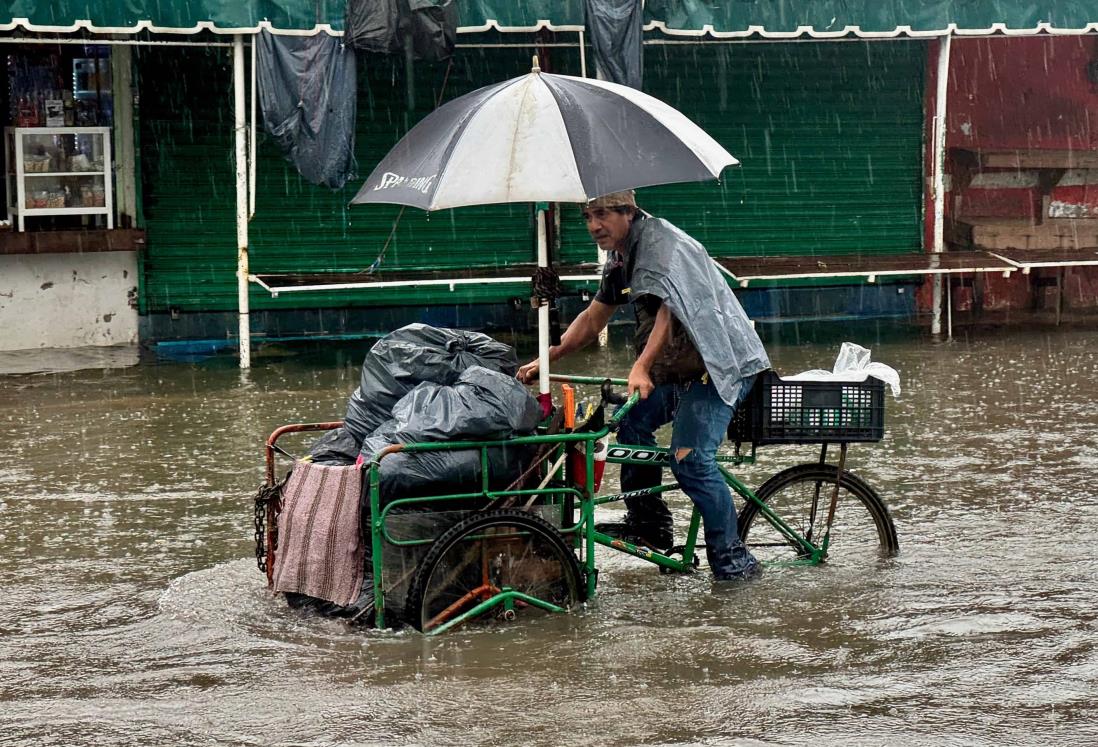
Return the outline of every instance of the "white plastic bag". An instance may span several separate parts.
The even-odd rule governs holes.
[[[787,381],[852,381],[861,382],[870,376],[882,380],[890,386],[893,396],[898,397],[901,391],[899,373],[893,368],[882,363],[871,362],[871,351],[855,343],[843,342],[832,371],[817,369],[790,376],[781,377]]]

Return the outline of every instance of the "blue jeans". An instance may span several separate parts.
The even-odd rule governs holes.
[[[656,446],[655,430],[669,422],[673,422],[670,468],[681,488],[692,500],[702,516],[707,554],[717,576],[748,571],[756,563],[740,541],[733,497],[717,466],[716,453],[726,434],[734,409],[722,400],[709,379],[678,384],[663,384],[656,386],[646,399],[639,401],[623,420],[618,432],[618,443]],[[626,499],[629,523],[640,526],[670,526],[671,514],[666,504],[657,495]],[[621,469],[621,488],[624,492],[660,485],[662,470],[658,467],[623,465]],[[736,406],[744,399],[750,390],[755,376],[740,380]],[[675,455],[683,448],[691,451],[680,461]]]

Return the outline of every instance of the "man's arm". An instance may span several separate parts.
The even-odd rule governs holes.
[[[632,368],[628,378],[628,391],[631,396],[634,391],[639,391],[641,399],[646,399],[654,387],[650,374],[651,367],[663,350],[670,336],[672,316],[667,304],[663,302],[658,310],[652,331],[643,350]]]
[[[608,323],[617,307],[593,299],[587,308],[574,319],[562,336],[560,345],[550,347],[549,354],[550,361],[555,361],[593,342]],[[526,383],[533,381],[539,370],[538,360],[536,359],[518,369],[517,378]]]

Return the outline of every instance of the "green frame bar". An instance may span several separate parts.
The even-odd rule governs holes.
[[[598,570],[595,563],[595,544],[601,545],[645,560],[671,572],[693,573],[701,518],[697,508],[693,509],[681,560],[649,548],[641,547],[594,531],[595,506],[622,500],[631,493],[596,495],[594,483],[594,443],[610,434],[639,398],[636,393],[612,414],[603,428],[597,431],[526,436],[507,440],[417,443],[402,445],[398,450],[407,453],[477,449],[479,453],[481,468],[481,491],[419,498],[397,499],[381,508],[379,466],[386,452],[376,454],[363,468],[367,475],[371,516],[370,525],[376,628],[386,627],[383,581],[383,552],[385,543],[397,546],[412,546],[432,543],[435,539],[397,540],[385,526],[391,509],[410,504],[439,503],[482,498],[487,501],[514,496],[549,495],[561,497],[563,525],[564,498],[579,498],[579,517],[575,524],[560,528],[561,534],[582,537],[582,561],[588,599],[596,598]],[[586,473],[583,491],[574,486],[506,491],[490,491],[488,449],[508,445],[536,445],[548,443],[564,450],[570,444],[584,443]],[[821,546],[814,545],[786,523],[723,465],[755,464],[756,454],[753,444],[750,454],[721,454],[717,458],[722,476],[731,489],[745,501],[754,502],[762,515],[803,556],[789,565],[818,565],[826,555],[827,536]],[[505,590],[432,631],[431,635],[439,634],[499,604],[512,604],[516,599],[549,611],[565,611],[558,606],[514,590]],[[670,454],[667,448],[614,444],[605,460],[609,463],[670,466]],[[552,375],[551,380],[568,383],[625,386],[625,380],[594,377]],[[654,495],[678,489],[677,482],[655,487],[645,492]],[[567,475],[566,465],[558,470]]]

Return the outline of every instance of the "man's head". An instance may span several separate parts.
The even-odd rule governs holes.
[[[627,190],[597,197],[581,207],[588,231],[600,248],[604,250],[623,249],[633,220],[638,211],[633,190]]]

